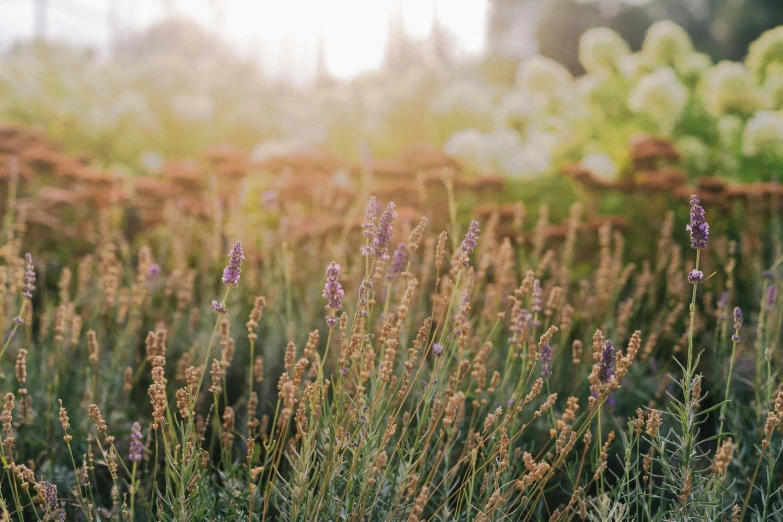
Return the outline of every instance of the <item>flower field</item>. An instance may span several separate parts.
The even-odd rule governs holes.
[[[193,85],[205,91],[174,104],[182,69],[139,60],[138,69],[90,69],[90,58],[31,47],[3,57],[0,76],[0,298],[2,406],[0,520],[331,521],[783,521],[783,238],[778,170],[783,164],[783,27],[764,34],[750,47],[746,63],[711,63],[676,24],[659,21],[636,53],[610,29],[592,29],[581,38],[580,59],[587,73],[577,79],[558,63],[538,56],[521,63],[512,86],[438,72],[435,78],[413,74],[409,90],[376,79],[351,88],[384,106],[353,106],[346,86],[323,87],[321,99],[300,91],[281,92],[266,122],[253,116],[268,109],[249,83],[236,63],[236,81],[202,70]],[[235,88],[235,106],[214,95]],[[353,157],[362,143],[378,154]]]

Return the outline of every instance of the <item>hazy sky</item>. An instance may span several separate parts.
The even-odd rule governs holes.
[[[397,9],[401,9],[408,32],[414,35],[427,35],[431,26],[433,13],[437,10],[442,23],[457,34],[460,49],[469,54],[479,53],[484,43],[487,0],[161,0],[0,0],[0,47],[6,47],[9,43],[34,35],[35,3],[43,1],[47,4],[47,36],[84,44],[103,46],[109,39],[111,27],[124,31],[149,25],[171,13],[185,14],[220,32],[237,45],[237,50],[259,56],[267,73],[275,75],[281,70],[280,56],[284,55],[295,61],[293,68],[301,81],[314,69],[317,43],[322,37],[326,45],[328,70],[335,76],[344,78],[378,67],[382,59],[389,19]],[[222,20],[217,20],[212,5],[222,6]]]

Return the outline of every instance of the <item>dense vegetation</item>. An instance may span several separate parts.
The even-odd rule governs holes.
[[[220,220],[202,220],[176,212],[129,244],[117,208],[104,210],[93,250],[75,258],[54,258],[28,241],[11,191],[5,222],[2,317],[5,322],[2,509],[13,518],[39,519],[292,520],[571,520],[722,520],[780,519],[783,398],[779,375],[783,304],[777,295],[783,261],[776,219],[756,204],[739,236],[710,233],[707,223],[720,207],[703,210],[696,198],[662,221],[654,258],[628,260],[623,235],[606,220],[596,232],[584,226],[581,205],[573,205],[565,236],[552,235],[545,208],[531,228],[520,203],[509,216],[495,209],[486,222],[464,228],[451,198],[447,218],[399,216],[394,204],[381,205],[372,197],[362,220],[350,210],[343,227],[296,242],[285,222],[260,228],[251,216],[237,203],[226,205]],[[445,223],[442,233],[428,225]]]
[[[578,79],[556,62],[537,56],[519,65],[514,86],[484,82],[475,70],[411,69],[389,81],[382,73],[344,86],[326,81],[308,90],[268,85],[241,61],[191,27],[159,28],[118,48],[116,63],[45,44],[17,47],[0,61],[0,117],[13,122],[0,124],[0,276],[1,514],[4,520],[538,521],[783,520],[783,351],[783,241],[777,169],[783,165],[783,27],[767,32],[751,45],[745,63],[712,61],[695,50],[686,31],[668,21],[653,25],[636,53],[611,29],[592,29],[582,36],[579,59],[588,73]]]

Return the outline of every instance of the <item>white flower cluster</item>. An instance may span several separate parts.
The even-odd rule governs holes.
[[[688,93],[685,87],[679,80],[671,67],[663,67],[643,77],[633,89],[628,97],[628,105],[632,112],[644,115],[657,123],[661,131],[668,133],[678,120],[687,102]]]
[[[620,70],[622,61],[627,59],[631,52],[630,47],[616,31],[603,27],[589,29],[580,37],[579,48],[579,61],[588,73],[595,74]]]
[[[779,153],[783,152],[783,116],[780,112],[766,111],[759,111],[750,119],[745,127],[742,139],[742,150],[745,155],[752,156],[763,153]]]
[[[700,89],[703,103],[708,112],[715,116],[733,113],[747,116],[768,105],[765,94],[755,81],[750,71],[741,63],[724,61],[709,69],[703,76]]]
[[[620,176],[629,160],[627,145],[630,138],[640,132],[657,134],[670,138],[682,158],[682,166],[695,174],[737,171],[740,158],[771,154],[783,157],[783,70],[783,27],[766,32],[751,47],[746,63],[724,61],[714,65],[707,54],[696,51],[686,31],[672,22],[662,21],[652,25],[647,32],[641,50],[635,53],[617,32],[607,28],[592,28],[580,37],[579,59],[587,74],[575,79],[561,64],[541,56],[534,56],[519,63],[513,88],[494,97],[494,131],[477,127],[454,135],[444,150],[464,160],[471,170],[501,171],[510,176],[528,176],[550,172],[563,161],[579,156],[583,166],[602,179],[615,179]],[[485,110],[489,96],[485,94],[476,105]]]
[[[669,20],[655,22],[647,31],[641,52],[650,67],[666,66],[674,66],[680,58],[693,53],[693,44],[687,32],[681,27]]]
[[[572,75],[564,66],[553,60],[539,55],[535,55],[521,63],[516,73],[516,83],[519,88],[526,92],[547,96],[559,92],[568,87],[572,80]]]

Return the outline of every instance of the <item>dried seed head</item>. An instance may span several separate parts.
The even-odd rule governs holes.
[[[445,251],[446,243],[448,236],[447,232],[443,230],[438,237],[438,241],[437,241],[435,258],[437,271],[441,271],[442,266],[445,259]]]
[[[100,411],[96,404],[91,404],[88,409],[88,413],[90,417],[94,422],[98,431],[105,436],[107,432],[107,425],[104,419],[103,419]]]
[[[220,361],[215,357],[212,362],[212,367],[210,373],[212,383],[209,389],[210,392],[216,395],[220,395],[222,392],[221,382],[222,376],[222,370]]]
[[[62,428],[65,433],[63,440],[68,444],[73,438],[67,432],[70,427],[69,418],[66,410],[63,405],[62,400],[58,400],[60,405],[59,412],[59,418]]]
[[[88,341],[89,361],[94,365],[98,364],[99,356],[99,345],[97,339],[96,332],[91,329],[87,333]]]
[[[257,356],[254,361],[253,370],[254,377],[256,384],[260,384],[263,382],[264,374],[264,364],[262,356]]]
[[[662,424],[662,420],[660,411],[655,410],[650,410],[648,413],[648,418],[646,426],[646,433],[651,436],[656,437]]]
[[[267,302],[265,296],[259,296],[255,298],[253,308],[250,313],[248,322],[246,324],[248,331],[249,339],[252,333],[251,341],[255,341],[256,337],[254,331],[257,328]]]
[[[428,219],[426,217],[422,217],[419,222],[417,226],[411,231],[408,242],[407,247],[411,253],[417,250],[425,229],[428,223]]]
[[[725,476],[728,468],[732,460],[734,451],[736,448],[732,438],[725,440],[716,451],[714,459],[711,468],[712,472],[720,476]]]

